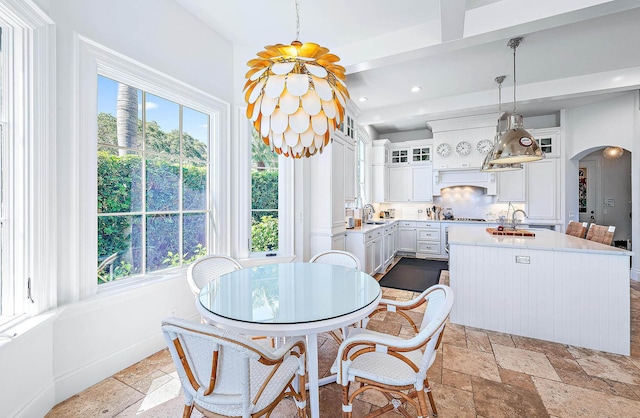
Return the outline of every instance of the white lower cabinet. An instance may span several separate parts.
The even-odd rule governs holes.
[[[439,257],[441,254],[441,232],[439,223],[427,222],[416,222],[416,230],[417,234],[416,243],[416,258],[428,258]]]
[[[383,241],[384,239],[383,251],[384,255],[383,260],[383,270],[386,270],[389,265],[392,264],[396,251],[396,239],[397,223],[394,223],[393,225],[385,227],[384,236]]]
[[[383,268],[384,262],[384,227],[379,227],[366,232],[360,233],[355,232],[346,234],[346,242],[345,249],[356,256],[359,260],[361,268],[368,274],[372,275]]]
[[[416,252],[417,234],[415,221],[401,221],[398,223],[397,236],[397,243],[396,250],[399,252]]]

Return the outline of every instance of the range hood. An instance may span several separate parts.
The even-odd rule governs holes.
[[[437,196],[441,195],[441,190],[445,188],[454,187],[476,187],[484,189],[484,193],[488,195],[496,195],[497,190],[495,173],[487,172],[480,172],[478,168],[471,168],[469,169],[434,169],[433,174],[433,194]]]

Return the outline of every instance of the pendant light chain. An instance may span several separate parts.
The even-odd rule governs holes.
[[[296,12],[296,41],[299,41],[300,35],[300,21],[299,14],[300,6],[298,0],[295,0]]]
[[[501,92],[502,84],[506,76],[499,76],[495,78],[496,83],[498,83],[499,99],[499,112],[501,115],[502,111],[501,104],[502,101],[501,96]]]

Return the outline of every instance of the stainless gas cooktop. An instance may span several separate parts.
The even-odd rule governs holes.
[[[454,218],[450,220],[452,221],[456,221],[471,222],[486,222],[486,220],[485,219],[477,218]]]

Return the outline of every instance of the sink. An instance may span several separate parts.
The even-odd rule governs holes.
[[[386,221],[365,221],[365,224],[379,225],[383,225],[387,223]]]

